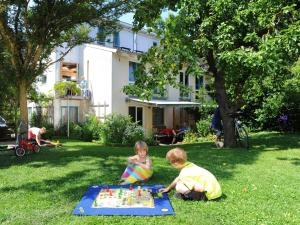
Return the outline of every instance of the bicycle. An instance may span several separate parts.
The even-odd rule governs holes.
[[[236,141],[240,146],[246,148],[248,151],[249,147],[249,139],[246,127],[239,119],[239,117],[242,113],[238,111],[238,112],[228,114],[234,119],[234,127],[235,131]]]
[[[35,140],[28,140],[25,138],[23,138],[21,137],[18,144],[15,148],[15,155],[18,157],[22,157],[26,154],[26,150],[34,153],[38,153],[40,151],[40,147],[36,142]]]

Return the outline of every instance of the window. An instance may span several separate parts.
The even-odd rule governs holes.
[[[78,122],[78,107],[74,106],[69,106],[69,122],[79,123]],[[66,106],[62,106],[61,109],[61,124],[64,124],[68,122],[68,107]]]
[[[47,80],[47,76],[45,75],[41,75],[37,77],[37,81],[43,83],[41,84],[45,84]]]
[[[188,79],[188,75],[183,72],[180,72],[180,84],[185,85],[183,86],[187,87],[189,86]],[[189,97],[189,93],[185,92],[187,91],[181,90],[180,91],[180,97],[183,98],[187,98]]]
[[[99,26],[98,29],[97,38],[97,40],[98,38],[97,43],[101,45],[105,45],[106,34],[104,28]]]
[[[120,47],[120,36],[119,32],[114,32],[113,35],[113,47],[117,47],[116,48]]]
[[[163,108],[159,108],[155,107],[156,108],[153,108],[152,114],[153,116],[152,121],[153,121],[152,123],[153,127],[163,127],[164,125],[164,110]]]
[[[129,109],[129,115],[132,119],[133,122],[137,122],[138,124],[142,126],[143,124],[143,109],[142,107],[138,107],[130,106]]]
[[[161,88],[157,86],[157,88],[156,86],[153,90],[153,99],[163,99],[167,98],[167,92],[166,88]]]
[[[61,62],[60,73],[60,79],[62,80],[73,81],[77,81],[78,64],[74,63],[65,62]]]
[[[198,90],[203,86],[203,76],[199,77],[196,77],[195,82],[195,89]]]
[[[134,62],[129,62],[129,84],[134,84],[135,82],[135,76],[134,74],[137,69],[137,66],[138,64]]]
[[[153,42],[153,46],[157,46],[157,42]]]

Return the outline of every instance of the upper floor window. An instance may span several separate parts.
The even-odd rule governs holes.
[[[157,46],[157,42],[153,42],[153,46]]]
[[[179,76],[180,80],[180,84],[181,84],[186,87],[188,88],[189,84],[189,78],[188,74],[184,73],[185,72],[180,72]],[[180,88],[180,98],[189,98],[189,93],[185,90],[182,89],[184,88]]]
[[[137,65],[139,65],[135,62],[133,62],[129,61],[129,82],[130,84],[134,84],[135,82],[135,76],[134,74],[137,69]]]
[[[196,77],[195,80],[195,89],[198,90],[203,86],[203,76],[199,77]]]
[[[106,35],[105,31],[104,31],[103,27],[100,27],[99,25],[98,30],[97,37],[98,41],[97,39],[98,44],[105,45]]]
[[[47,76],[43,74],[44,75],[41,75],[37,77],[37,81],[43,83],[41,84],[45,84],[47,81]]]
[[[120,36],[119,32],[114,32],[113,35],[113,47],[118,47],[116,48],[120,47]]]
[[[74,63],[65,62],[61,62],[60,73],[60,79],[62,80],[73,81],[77,81],[78,73],[78,64]]]
[[[158,87],[158,86],[154,88],[153,91],[153,99],[163,99],[167,98],[167,91],[165,87]]]

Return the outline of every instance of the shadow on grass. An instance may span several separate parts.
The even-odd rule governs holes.
[[[277,132],[262,132],[261,133],[257,133],[254,137],[250,139],[252,150],[267,151],[273,151],[284,150],[295,149],[300,147],[300,133],[284,134]]]
[[[64,171],[58,176],[49,178],[46,173],[44,179],[37,181],[31,181],[25,182],[19,185],[10,185],[0,188],[0,192],[22,191],[37,192],[49,192],[61,188],[63,194],[67,198],[75,201],[80,199],[88,186],[98,184],[116,184],[125,168],[127,156],[134,154],[132,147],[106,147],[91,143],[63,140],[64,147],[53,149],[45,148],[40,153],[27,155],[22,160],[10,155],[0,155],[0,169],[16,166],[22,168],[23,165],[28,170],[32,170],[46,168],[63,170],[68,166],[68,171]],[[296,148],[299,148],[299,135],[295,134],[289,135],[281,135],[277,133],[259,133],[251,138],[253,148],[249,152],[242,149],[216,149],[213,143],[208,142],[188,145],[176,146],[184,148],[188,154],[189,160],[209,170],[220,180],[231,179],[234,174],[235,167],[240,164],[254,164],[261,151],[279,151]],[[171,167],[165,160],[166,152],[174,146],[156,146],[150,148],[150,155],[152,159],[154,168],[154,176],[146,183],[153,184],[168,184],[178,175],[179,171]],[[300,158],[287,159],[283,158],[277,158],[280,160],[289,160],[296,165],[300,165]]]
[[[278,160],[289,161],[293,164],[297,166],[300,166],[300,158],[294,158],[296,157],[292,158],[280,157],[277,157]]]

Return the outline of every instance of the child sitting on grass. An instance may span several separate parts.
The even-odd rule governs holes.
[[[134,183],[138,181],[145,181],[149,179],[152,175],[153,173],[151,160],[148,154],[148,148],[147,144],[143,141],[137,141],[135,144],[135,153],[137,154],[128,158],[128,165],[121,177],[122,183],[121,181],[121,185],[130,184]]]
[[[161,189],[160,192],[169,192],[172,188],[176,187],[176,192],[174,197],[186,200],[205,200],[203,201],[219,198],[222,194],[221,188],[217,180],[214,175],[207,170],[187,161],[187,154],[183,149],[179,148],[175,148],[167,152],[166,159],[170,162],[172,166],[178,169],[181,169],[179,176],[166,188]]]

